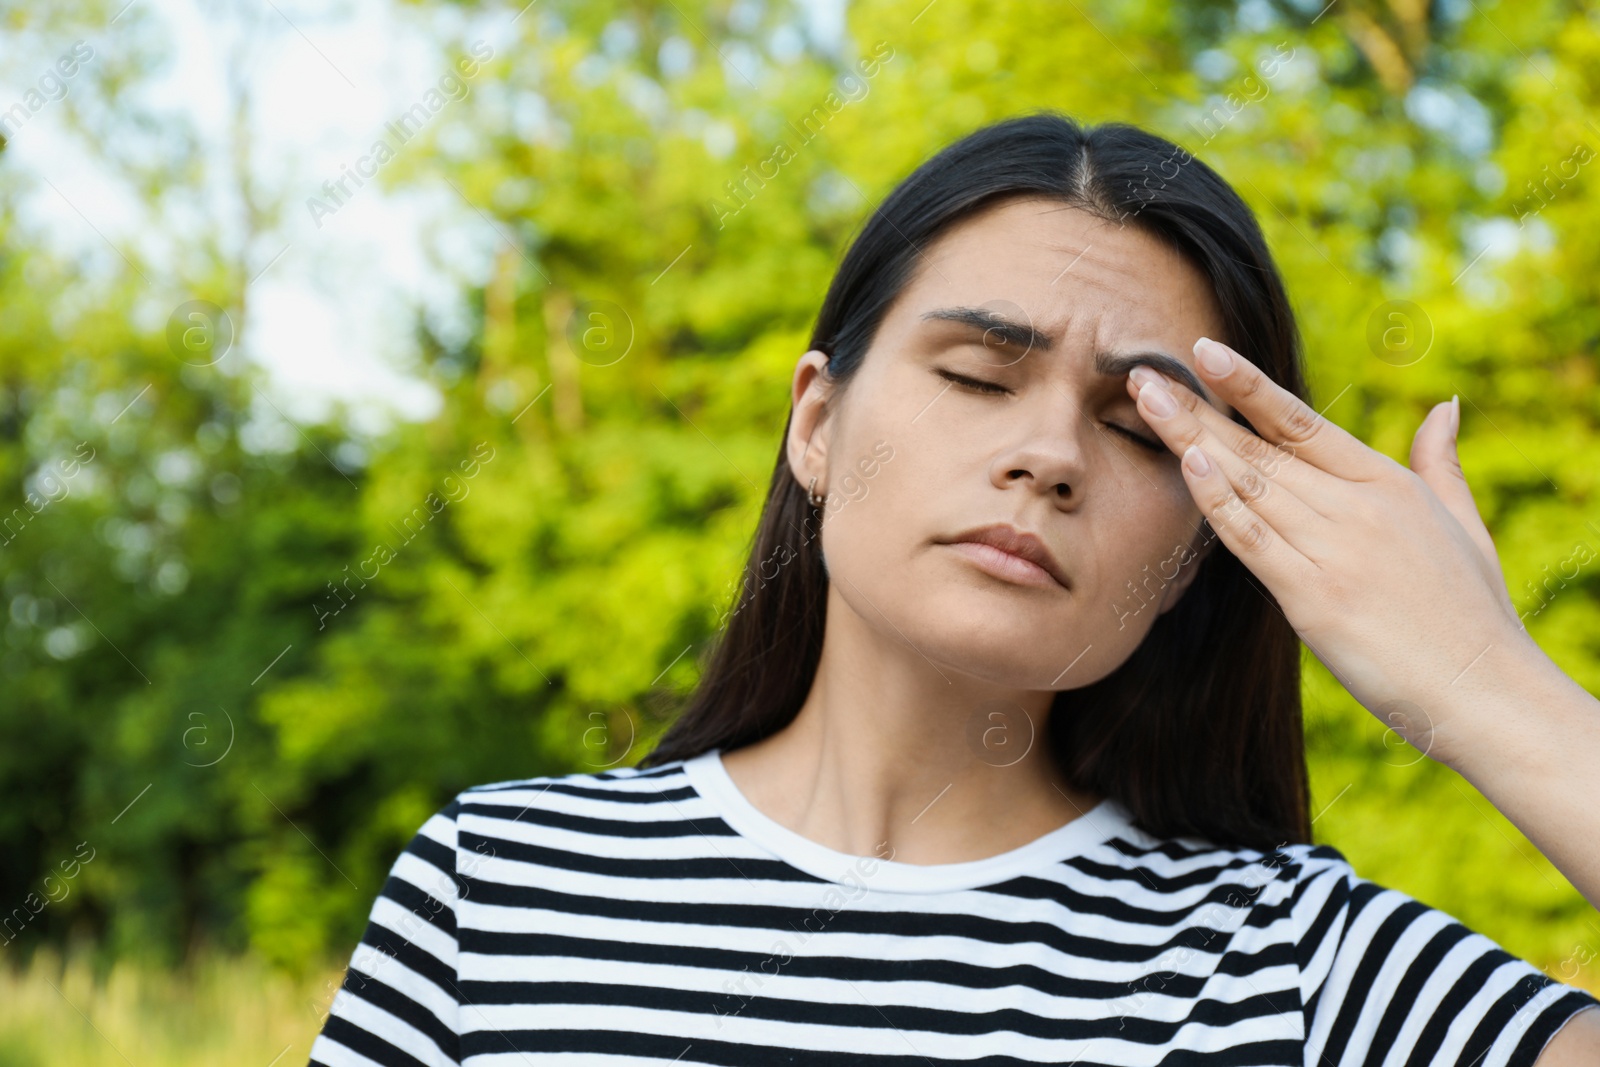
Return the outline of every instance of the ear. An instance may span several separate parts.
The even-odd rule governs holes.
[[[787,458],[792,472],[804,491],[813,477],[818,479],[817,492],[826,494],[826,465],[828,438],[831,426],[829,401],[833,394],[835,382],[827,375],[826,367],[829,358],[826,353],[814,349],[805,353],[796,364],[792,385],[792,410],[786,442]]]
[[[1164,614],[1179,602],[1198,574],[1202,563],[1220,540],[1208,522],[1202,517],[1199,526],[1186,551],[1181,550],[1175,553],[1173,559],[1178,565],[1178,572],[1163,591],[1163,599],[1157,614]]]

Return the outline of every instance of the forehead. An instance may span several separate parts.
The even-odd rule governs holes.
[[[1162,351],[1193,368],[1193,343],[1201,336],[1220,337],[1224,329],[1210,283],[1201,271],[1166,243],[1135,225],[1108,221],[1056,201],[1015,197],[992,205],[957,223],[923,248],[913,278],[890,313],[909,331],[939,329],[942,321],[923,318],[929,312],[952,307],[982,307],[1011,319],[1020,319],[1053,341],[1048,351],[1029,352],[1046,359],[1077,358],[1099,351]]]
[[[953,225],[922,250],[915,285],[932,294],[945,284],[989,290],[984,298],[1011,299],[1041,318],[1040,328],[1063,324],[1075,311],[1111,320],[1111,325],[1150,326],[1177,315],[1199,322],[1216,316],[1215,298],[1204,274],[1168,244],[1132,223],[1108,221],[1060,202],[1015,197],[992,205]]]

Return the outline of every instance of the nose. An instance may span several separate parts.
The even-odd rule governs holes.
[[[1076,397],[1059,385],[1053,383],[1036,394],[1036,403],[1019,406],[1012,439],[995,455],[990,468],[991,480],[997,488],[1006,489],[1023,484],[1042,494],[1048,494],[1059,504],[1075,503],[1082,496],[1086,466],[1086,443],[1083,436],[1096,430],[1084,416]]]

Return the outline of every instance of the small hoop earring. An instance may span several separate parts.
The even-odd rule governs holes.
[[[807,492],[807,499],[811,506],[819,509],[824,505],[826,500],[825,496],[815,493],[815,487],[817,479],[815,475],[811,480]]]

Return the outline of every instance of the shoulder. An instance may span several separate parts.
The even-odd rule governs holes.
[[[628,805],[670,802],[693,794],[679,760],[650,769],[624,767],[501,780],[471,786],[457,793],[421,825],[407,851],[429,853],[433,847],[455,848],[474,819],[528,820],[530,816],[542,819],[549,813],[579,808],[623,810]]]
[[[610,836],[623,836],[628,827],[682,817],[677,805],[695,796],[683,768],[683,759],[651,768],[617,767],[510,779],[476,785],[459,792],[443,812],[453,823],[462,852],[475,848],[482,853],[484,839],[522,836],[522,827]]]
[[[1119,821],[1094,855],[1099,875],[1126,879],[1163,894],[1184,893],[1234,905],[1247,904],[1284,911],[1285,916],[1315,887],[1326,893],[1333,884],[1355,880],[1355,873],[1341,852],[1331,846],[1289,842],[1269,849],[1225,845],[1201,836],[1156,836],[1138,827],[1121,807],[1111,809]]]
[[[496,812],[505,807],[560,806],[563,798],[585,798],[608,801],[617,804],[659,802],[664,796],[670,798],[688,787],[682,760],[647,769],[635,767],[617,767],[504,780],[471,786],[457,794],[450,805],[458,814],[474,810]]]
[[[1400,890],[1359,876],[1335,849],[1303,847],[1306,860],[1289,900],[1307,1022],[1307,1056],[1341,1063],[1351,1049],[1405,1049],[1406,1062],[1455,1063],[1492,1067],[1531,1065],[1552,1034],[1574,1013],[1599,1002],[1588,991],[1565,984],[1449,913]]]
[[[1388,917],[1387,934],[1416,921],[1437,924],[1450,918],[1401,892],[1362,878],[1340,850],[1329,844],[1285,843],[1273,848],[1227,847],[1196,837],[1157,838],[1132,827],[1108,842],[1127,862],[1145,868],[1147,881],[1156,876],[1167,886],[1206,886],[1209,898],[1235,906],[1250,905],[1255,913],[1250,925],[1277,927],[1280,939],[1291,940],[1301,970],[1313,975],[1327,972],[1331,950],[1348,942],[1371,939],[1366,927]]]

